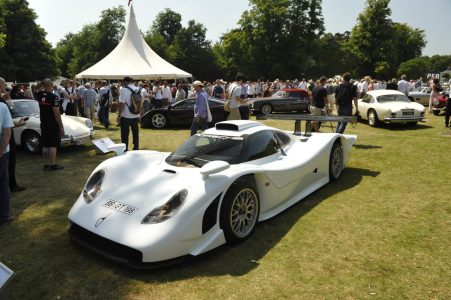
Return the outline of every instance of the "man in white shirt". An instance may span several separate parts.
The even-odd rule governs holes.
[[[143,113],[148,112],[146,111],[150,110],[150,97],[149,90],[148,92],[149,87],[148,83],[144,83],[143,86],[143,87],[141,90],[141,96],[143,103]]]
[[[407,96],[408,96],[409,86],[409,82],[406,81],[407,76],[402,74],[401,79],[398,83],[398,91],[402,92],[403,93]]]
[[[169,99],[171,99],[171,90],[166,80],[163,82],[162,91],[162,96],[163,104],[162,102],[163,107],[168,106],[169,104]]]
[[[120,91],[119,101],[118,118],[120,123],[121,131],[121,140],[126,146],[126,151],[128,151],[128,139],[130,127],[132,131],[133,145],[134,145],[133,150],[139,150],[139,130],[138,126],[140,114],[134,114],[130,112],[129,108],[132,104],[131,97],[133,92],[139,91],[138,87],[133,84],[133,78],[126,76],[123,80],[123,86]]]
[[[229,120],[240,120],[241,118],[239,110],[239,106],[242,101],[241,98],[241,87],[243,83],[243,78],[241,75],[237,75],[235,79],[235,82],[230,85],[228,89],[228,98],[230,101],[230,113],[228,119]]]

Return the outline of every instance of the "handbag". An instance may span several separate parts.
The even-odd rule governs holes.
[[[229,99],[227,100],[226,101],[224,105],[224,110],[228,112],[230,112],[230,101]]]

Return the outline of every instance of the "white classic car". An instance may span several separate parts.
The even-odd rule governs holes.
[[[278,129],[266,126],[260,122],[240,120],[220,122],[214,127],[193,136],[173,153],[140,150],[123,153],[125,144],[114,145],[117,156],[104,161],[94,169],[68,216],[70,225],[69,234],[72,240],[89,249],[112,260],[137,268],[152,268],[169,264],[204,253],[225,243],[234,244],[244,241],[252,233],[257,222],[266,220],[278,214],[329,182],[339,179],[357,136],[334,133],[314,133],[307,137],[294,135]]]
[[[22,118],[28,118],[26,125],[19,127],[13,129],[15,141],[17,145],[23,145],[28,152],[35,153],[39,153],[41,149],[40,139],[41,135],[40,122],[40,111],[38,101],[27,99],[17,99],[10,101],[12,109],[12,116],[13,120],[18,122]],[[94,133],[92,121],[86,118],[63,115],[61,116],[65,134],[61,139],[61,145],[78,145],[86,143],[93,137]]]
[[[367,92],[363,99],[358,99],[358,108],[361,119],[367,120],[370,126],[378,126],[381,122],[388,123],[405,123],[414,125],[419,121],[423,121],[425,118],[425,109],[423,105],[413,102],[403,93],[395,90],[375,90]]]

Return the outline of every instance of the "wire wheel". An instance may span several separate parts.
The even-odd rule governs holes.
[[[23,138],[23,143],[27,151],[35,154],[40,153],[41,149],[40,138],[39,134],[33,131],[29,131],[27,132],[26,132]]]
[[[259,198],[254,180],[250,175],[239,179],[231,185],[231,186],[224,197],[221,207],[220,218],[220,226],[223,230],[226,241],[230,244],[236,244],[241,242],[248,238],[253,231],[258,220],[260,208],[259,205]]]
[[[267,115],[271,113],[272,112],[272,108],[271,105],[267,104],[266,104],[264,105],[263,105],[261,109],[262,113],[262,114]]]
[[[330,156],[329,171],[329,175],[330,181],[334,181],[338,179],[340,176],[343,169],[343,150],[341,145],[337,142],[333,144],[332,150]]]
[[[236,196],[232,204],[231,212],[230,217],[230,222],[232,229],[233,233],[238,237],[242,238],[248,236],[253,229],[257,220],[258,216],[258,200],[257,196],[253,190],[249,188],[247,188],[240,191]]]
[[[374,110],[370,110],[368,113],[368,124],[373,127],[377,126],[379,123],[379,121],[376,112]]]

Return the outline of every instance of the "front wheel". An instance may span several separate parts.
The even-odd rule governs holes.
[[[22,138],[22,142],[26,150],[27,151],[31,153],[36,154],[40,153],[41,149],[40,136],[37,132],[33,131],[28,131],[26,132],[25,132]]]
[[[223,230],[227,243],[232,244],[237,244],[247,239],[253,231],[258,220],[260,207],[259,206],[259,198],[255,183],[252,177],[243,177],[234,182],[229,189],[224,197],[220,215],[220,225]]]
[[[151,123],[153,127],[157,129],[161,129],[167,126],[168,121],[165,115],[161,113],[154,113],[151,117]]]
[[[333,146],[330,154],[329,165],[329,177],[330,181],[336,181],[340,176],[343,169],[343,163],[344,165],[343,156],[343,149],[341,145],[338,141],[336,141]]]

